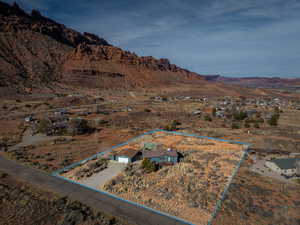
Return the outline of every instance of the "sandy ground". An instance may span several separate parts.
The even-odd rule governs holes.
[[[110,161],[107,169],[104,170],[94,174],[92,176],[85,179],[79,180],[78,182],[92,187],[99,188],[101,189],[104,184],[111,179],[116,176],[123,171],[127,164]]]
[[[291,179],[287,179],[279,174],[266,167],[265,164],[266,160],[257,160],[250,168],[251,171],[258,173],[264,176],[270,177],[284,182],[294,182],[292,181],[296,179],[289,178]]]
[[[49,141],[54,140],[58,138],[57,136],[48,136],[44,134],[39,133],[35,135],[31,135],[31,132],[27,129],[24,133],[22,139],[22,141],[16,145],[12,147],[12,150],[16,149],[20,147],[25,147],[31,145],[39,144],[40,143]]]

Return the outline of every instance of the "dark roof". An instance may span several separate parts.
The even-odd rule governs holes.
[[[136,149],[132,149],[130,148],[128,149],[123,149],[117,152],[114,152],[113,155],[118,156],[126,156],[130,158],[132,158],[137,155],[140,151]]]
[[[155,157],[168,156],[177,157],[178,155],[177,151],[173,150],[154,150],[150,151],[144,151],[143,153],[143,157],[146,158],[151,158]]]
[[[294,169],[296,168],[296,161],[300,159],[294,158],[281,158],[279,159],[275,159],[270,161],[274,163],[279,167],[279,168],[283,170]]]

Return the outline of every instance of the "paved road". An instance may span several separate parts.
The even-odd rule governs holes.
[[[111,196],[101,193],[95,191],[67,181],[62,179],[32,168],[17,164],[17,163],[0,156],[0,170],[15,176],[41,188],[55,192],[86,204],[100,211],[105,212],[122,219],[130,224],[141,225],[179,225],[188,224],[170,217],[169,217],[127,202],[122,201]]]

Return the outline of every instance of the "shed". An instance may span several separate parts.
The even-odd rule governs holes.
[[[141,152],[139,150],[130,148],[128,149],[123,149],[117,152],[113,152],[110,156],[110,159],[115,160],[121,163],[131,163],[139,159],[141,154]]]

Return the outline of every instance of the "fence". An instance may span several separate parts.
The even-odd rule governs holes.
[[[213,220],[216,216],[220,209],[222,203],[225,198],[233,179],[237,173],[239,169],[247,154],[247,150],[250,144],[242,142],[221,139],[193,134],[189,134],[175,131],[169,131],[160,129],[157,129],[144,133],[125,142],[117,145],[103,152],[98,153],[78,162],[72,164],[68,166],[54,172],[51,174],[60,178],[92,190],[107,195],[111,197],[143,208],[161,215],[163,215],[174,219],[181,223],[189,225],[193,225],[193,224],[180,218],[162,212],[148,207],[144,205],[124,199],[110,193],[93,188],[89,186],[85,185],[79,183],[61,176],[60,175],[62,172],[67,171],[73,168],[85,163],[90,160],[94,159],[103,155],[106,153],[110,152],[115,149],[121,147],[130,143],[144,136],[158,132],[162,132],[179,135],[190,137],[202,138],[206,139],[232,143],[244,145],[244,150],[241,158],[239,162],[233,171],[226,185],[224,190],[221,195],[220,199],[218,199],[214,210],[209,221],[208,221],[207,225],[212,225]]]

